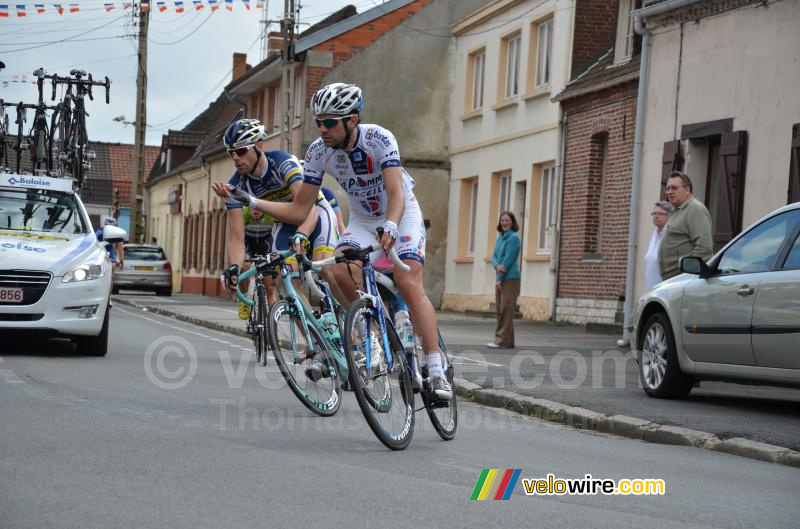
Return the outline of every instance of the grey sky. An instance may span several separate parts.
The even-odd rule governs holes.
[[[14,75],[27,75],[28,84],[12,83],[6,88],[0,83],[0,99],[36,103],[37,87],[31,83],[33,70],[41,66],[51,73],[67,75],[71,68],[84,69],[100,80],[106,75],[112,80],[111,103],[106,106],[102,90],[96,90],[94,101],[87,102],[87,126],[91,140],[133,143],[133,127],[111,121],[114,116],[124,115],[129,122],[135,119],[136,45],[130,10],[123,11],[121,1],[113,0],[115,9],[107,13],[103,7],[104,0],[78,0],[81,12],[58,15],[51,2],[45,3],[46,14],[36,14],[34,4],[44,0],[0,0],[9,4],[10,17],[0,19],[0,58],[7,66],[0,74],[1,81],[12,81]],[[167,0],[168,11],[160,13],[152,0],[148,53],[148,144],[160,144],[160,137],[168,128],[180,129],[207,106],[229,81],[233,52],[247,52],[249,64],[254,65],[259,62],[259,37],[261,13],[254,9],[256,0],[251,0],[252,9],[248,12],[241,0],[234,0],[234,12],[226,12],[223,0],[221,9],[213,13],[207,8],[196,12],[190,0],[184,0],[185,13],[174,13],[174,0]],[[383,0],[301,0],[300,22],[315,23],[349,3],[355,5],[359,13],[367,10]],[[284,0],[267,0],[268,16],[274,20],[283,16]],[[16,17],[15,4],[26,1],[28,16]],[[75,40],[37,47],[43,44],[70,38]],[[15,111],[9,108],[13,131]],[[269,30],[278,31],[276,23]],[[49,85],[45,92],[49,102]]]

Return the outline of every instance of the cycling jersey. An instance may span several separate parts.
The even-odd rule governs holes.
[[[236,171],[233,176],[229,179],[228,184],[234,187],[242,189],[259,199],[281,202],[290,202],[292,198],[290,187],[293,183],[302,180],[302,172],[298,161],[294,156],[279,150],[277,151],[267,151],[263,152],[266,162],[264,172],[258,179]],[[242,209],[243,205],[230,196],[226,203],[226,209]]]
[[[273,225],[275,221],[271,216],[262,213],[258,219],[256,217],[248,206],[243,206],[244,224],[244,232],[246,238],[258,238],[265,237],[270,234]]]
[[[322,182],[323,173],[327,173],[336,179],[347,194],[351,220],[356,218],[367,219],[385,218],[388,205],[388,196],[385,189],[382,173],[385,168],[396,167],[402,168],[403,192],[407,195],[411,193],[415,182],[401,166],[399,150],[395,139],[391,132],[377,125],[369,124],[359,124],[354,132],[358,136],[351,152],[325,147],[322,138],[317,139],[308,149],[303,169],[304,182],[319,186]]]
[[[336,197],[333,191],[327,187],[321,187],[321,191],[324,196],[328,201],[334,213],[341,210]]]

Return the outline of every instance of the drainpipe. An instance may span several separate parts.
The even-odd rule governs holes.
[[[623,335],[617,342],[618,346],[623,347],[630,344],[632,325],[631,316],[634,292],[635,265],[638,230],[639,198],[639,184],[641,177],[641,159],[643,147],[643,124],[645,111],[648,69],[651,47],[651,33],[645,26],[644,19],[661,14],[696,3],[702,0],[668,0],[668,1],[634,11],[634,29],[636,33],[643,36],[641,54],[634,139],[634,148],[630,214],[626,270],[626,288],[624,306],[624,318]]]
[[[551,250],[551,271],[554,275],[554,284],[552,290],[550,305],[550,320],[555,321],[556,317],[557,303],[558,285],[560,273],[560,238],[563,216],[564,194],[564,180],[565,152],[567,137],[567,114],[562,108],[561,112],[562,118],[560,121],[561,135],[560,155],[558,173],[558,181],[556,184],[559,194],[559,207],[557,219],[552,239],[553,243]]]

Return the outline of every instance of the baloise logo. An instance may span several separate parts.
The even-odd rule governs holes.
[[[49,186],[51,182],[34,178],[29,178],[21,177],[18,179],[14,177],[8,178],[8,183],[12,185],[18,185],[16,184],[25,185],[36,185]]]

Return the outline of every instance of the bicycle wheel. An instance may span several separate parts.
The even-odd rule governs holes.
[[[455,436],[457,428],[457,405],[454,378],[454,369],[450,362],[442,336],[437,330],[443,370],[446,374],[446,378],[452,389],[452,395],[450,399],[445,400],[438,397],[432,391],[428,382],[423,383],[424,388],[420,392],[427,413],[435,430],[443,440],[452,440]],[[428,379],[428,371],[426,358],[421,346],[421,340],[416,336],[416,347],[417,357],[423,379]]]
[[[263,285],[256,287],[256,293],[253,299],[254,304],[251,308],[250,315],[250,330],[255,347],[257,364],[266,366],[267,342],[267,315],[265,294]]]
[[[381,342],[376,318],[377,314],[368,298],[361,298],[352,304],[347,314],[343,335],[346,356],[349,368],[349,382],[364,416],[372,431],[384,445],[393,450],[402,450],[408,446],[413,435],[414,423],[414,399],[411,383],[402,348],[390,332],[390,349],[391,369],[387,365],[387,356],[380,350],[370,350],[370,366],[366,365],[365,347],[367,343]]]
[[[331,356],[321,337],[313,326],[309,326],[309,332],[314,351],[308,351],[307,341],[296,308],[287,300],[283,299],[274,304],[269,312],[269,337],[276,360],[282,375],[292,391],[308,409],[320,416],[331,416],[338,411],[341,401],[341,391],[335,367],[335,361]],[[311,370],[319,361],[318,370]]]

